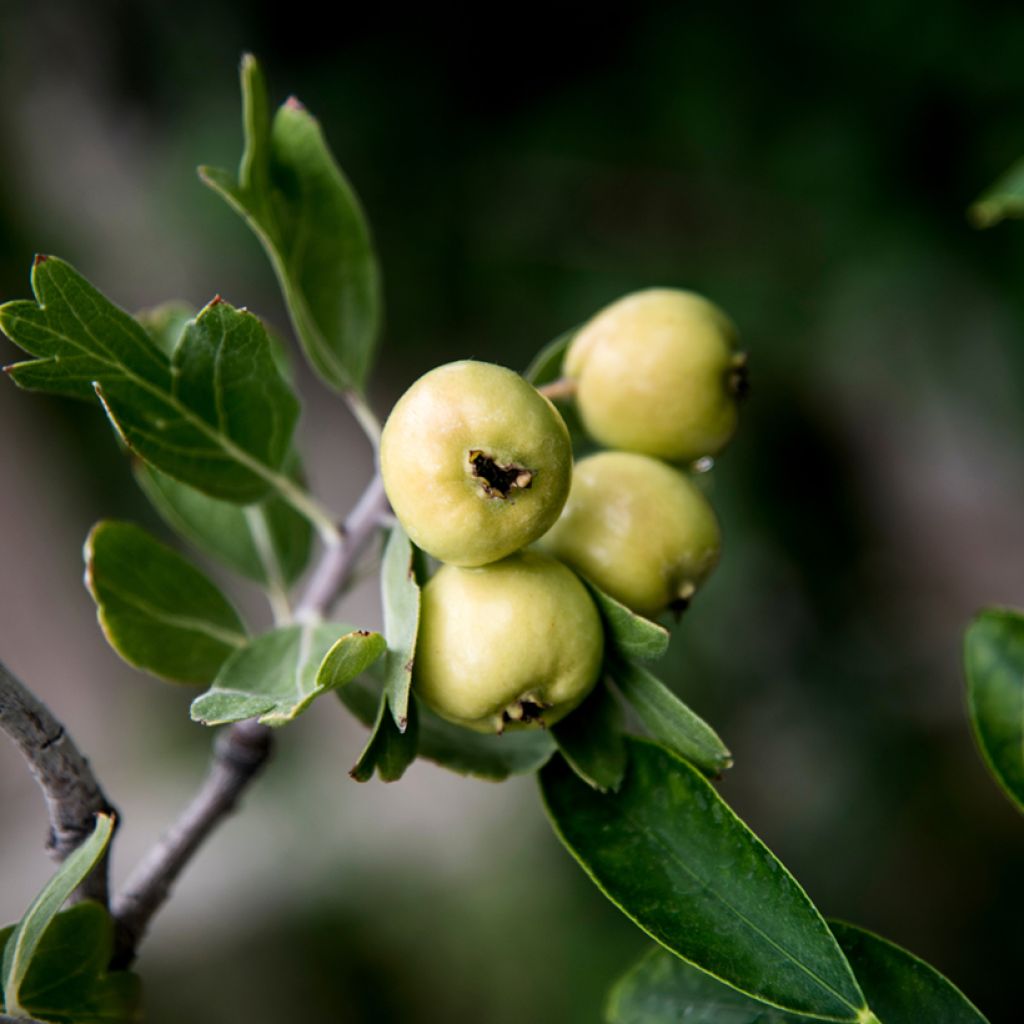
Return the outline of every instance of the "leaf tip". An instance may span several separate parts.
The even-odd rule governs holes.
[[[296,96],[290,95],[283,104],[284,108],[292,111],[305,112],[307,108],[305,106]]]
[[[207,305],[207,309],[213,308],[219,305],[225,303],[222,297],[218,292],[214,297]]]
[[[34,257],[33,263],[33,267],[37,267],[51,258],[49,255],[42,253],[37,253]]]

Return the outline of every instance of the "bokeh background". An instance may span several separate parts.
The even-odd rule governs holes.
[[[178,296],[199,305],[218,292],[288,331],[275,283],[255,239],[193,173],[199,162],[234,166],[241,150],[236,61],[249,48],[262,58],[277,102],[294,92],[316,113],[370,214],[386,279],[388,323],[372,397],[381,414],[422,370],[471,355],[521,367],[541,344],[628,290],[653,284],[691,286],[716,300],[737,320],[751,355],[754,389],[737,439],[706,480],[727,536],[723,565],[676,631],[666,677],[729,741],[738,761],[721,790],[797,875],[823,910],[879,931],[937,964],[997,1022],[1019,1019],[1024,823],[986,775],[968,733],[960,661],[961,630],[986,603],[1024,603],[1024,224],[978,233],[965,221],[966,204],[1024,150],[1024,15],[1016,5],[866,1],[844,10],[813,3],[489,8],[469,17],[430,7],[338,6],[342,27],[320,23],[310,9],[204,0],[13,4],[0,5],[0,296],[26,297],[32,252],[60,253],[129,310]],[[644,937],[598,893],[551,836],[529,778],[494,787],[418,763],[397,786],[347,780],[364,734],[333,701],[323,700],[281,736],[276,763],[189,869],[141,955],[151,1022],[279,1021],[596,1022],[607,986],[645,945]],[[125,819],[114,857],[119,879],[189,797],[204,769],[211,736],[186,716],[191,694],[134,673],[105,647],[81,581],[80,543],[96,518],[115,515],[162,529],[136,489],[99,410],[0,388],[0,656],[52,705],[87,752]],[[12,745],[0,740],[0,918],[15,919],[47,876],[42,802]],[[341,512],[371,472],[370,455],[337,402],[300,369],[306,405],[301,431],[316,490]],[[380,623],[372,578],[341,609],[362,626]],[[252,594],[234,589],[257,622],[266,615]]]

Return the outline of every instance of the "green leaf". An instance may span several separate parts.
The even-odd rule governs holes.
[[[416,550],[399,524],[391,532],[386,545],[381,568],[382,599],[384,611],[384,630],[388,648],[384,663],[384,687],[395,723],[400,731],[405,731],[420,612],[420,589],[416,575]]]
[[[114,820],[110,815],[98,814],[92,834],[64,860],[59,869],[35,899],[4,945],[0,983],[3,989],[6,1012],[14,1016],[27,1016],[27,1005],[23,1002],[21,989],[48,927],[72,893],[91,871],[104,853],[113,832]]]
[[[247,54],[240,68],[245,146],[238,177],[227,171],[208,167],[199,168],[200,178],[242,215],[263,246],[275,270],[296,333],[312,366],[327,383],[339,390],[362,389],[371,364],[379,329],[381,304],[379,272],[368,229],[359,201],[331,154],[317,121],[293,98],[280,107],[271,123],[265,83],[255,58]]]
[[[712,728],[644,667],[618,659],[610,661],[610,674],[625,698],[637,713],[641,721],[655,739],[670,750],[694,764],[708,775],[717,776],[733,765],[732,755]]]
[[[610,994],[606,1014],[608,1024],[674,1024],[682,1020],[690,1024],[808,1024],[809,1017],[779,1012],[726,986],[658,946],[643,956],[616,984]],[[846,954],[875,1016],[864,1020],[880,1020],[885,1024],[921,1024],[928,1021],[944,1024],[987,1024],[986,1019],[949,980],[907,951],[864,930],[832,920],[828,925]]]
[[[400,731],[390,711],[387,693],[382,691],[379,700],[377,715],[368,742],[349,775],[357,782],[368,782],[376,771],[383,782],[398,781],[417,756],[418,740],[418,720],[415,704],[409,705],[405,731]]]
[[[607,1024],[721,1024],[808,1024],[815,1019],[783,1012],[754,1000],[680,959],[665,949],[656,946],[641,957],[639,961],[617,981],[609,994],[605,1015]]]
[[[996,225],[1004,219],[1024,217],[1024,158],[1017,162],[969,207],[968,216],[975,227],[986,228]]]
[[[668,648],[670,636],[666,628],[639,615],[604,592],[593,583],[581,576],[582,580],[594,598],[604,623],[607,642],[610,648],[627,658],[656,659],[662,656]]]
[[[85,542],[86,584],[97,606],[98,620],[109,644],[129,663],[170,681],[201,684],[211,682],[229,656],[247,643],[246,629],[234,608],[217,587],[190,562],[136,525],[104,519],[93,528]]]
[[[580,328],[577,326],[565,332],[546,345],[534,358],[522,376],[537,388],[561,378],[563,360],[569,346]]]
[[[244,506],[214,498],[174,479],[138,460],[134,466],[137,482],[168,525],[193,544],[238,572],[272,590],[283,591],[298,579],[308,565],[312,543],[312,528],[309,521],[275,493],[258,504]],[[302,478],[298,457],[293,455],[284,466],[286,474],[298,483]]]
[[[734,813],[696,768],[651,743],[628,739],[630,758],[625,780],[618,794],[599,794],[577,779],[561,758],[553,760],[540,773],[543,797],[554,827],[562,841],[602,891],[640,927],[672,952],[743,992],[779,1008],[838,1021],[865,1021],[865,1001],[847,962],[816,908],[786,869]]]
[[[191,704],[191,718],[207,725],[217,725],[258,716],[261,723],[277,727],[291,721],[317,697],[353,678],[383,653],[384,643],[380,634],[357,630],[339,623],[307,624],[282,627],[257,637],[245,647],[237,651],[225,662],[210,688]],[[330,665],[323,665],[330,655]]]
[[[35,1019],[60,1024],[128,1024],[141,1020],[141,988],[138,976],[126,971],[106,972],[113,950],[113,920],[99,903],[86,901],[56,915],[43,934],[21,986],[18,999],[24,1009]],[[0,948],[5,940],[5,933],[0,932]]]
[[[620,707],[603,682],[599,683],[582,704],[554,726],[552,730],[559,751],[580,778],[594,788],[602,792],[618,790],[625,775],[627,758]]]
[[[863,929],[839,921],[830,921],[829,926],[846,955],[876,1017],[884,1024],[920,1024],[924,1022],[940,1022],[944,1024],[987,1024],[986,1019],[952,983],[932,967],[904,949]]]
[[[260,500],[272,486],[291,493],[297,489],[277,471],[289,450],[299,404],[275,367],[267,334],[257,318],[216,298],[189,324],[169,359],[135,319],[114,306],[66,263],[54,257],[37,257],[32,273],[32,288],[38,302],[16,301],[0,306],[0,327],[13,342],[37,358],[6,368],[13,380],[22,387],[82,398],[98,395],[118,433],[132,450],[162,471],[213,496],[243,504]]]
[[[1024,615],[1011,610],[993,608],[980,613],[968,628],[965,637],[965,663],[968,709],[978,746],[994,777],[1019,810],[1024,811]]]
[[[324,657],[318,669],[316,678],[317,686],[324,691],[346,685],[358,677],[383,655],[386,650],[386,642],[381,634],[364,631],[356,631],[345,635],[335,642]]]
[[[541,730],[509,731],[500,736],[480,733],[452,724],[440,718],[420,701],[414,700],[419,727],[418,756],[459,774],[494,781],[501,781],[513,775],[533,773],[546,763],[555,749],[555,743],[549,731]],[[370,678],[379,670],[379,662],[369,674],[338,691],[338,696],[354,715],[367,726],[374,726],[379,706],[380,685]]]
[[[173,300],[138,312],[135,317],[152,341],[166,356],[170,358],[188,323],[196,315],[196,311],[189,305],[183,302]]]

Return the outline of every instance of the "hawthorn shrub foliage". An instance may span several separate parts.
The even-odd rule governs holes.
[[[985,1018],[952,984],[905,950],[850,924],[826,920],[788,870],[724,802],[713,782],[733,761],[719,736],[658,677],[656,663],[669,647],[670,632],[584,580],[601,617],[605,648],[598,682],[581,705],[551,728],[509,729],[497,736],[460,728],[431,711],[412,687],[422,588],[432,564],[386,514],[371,524],[387,534],[379,567],[385,627],[381,634],[321,614],[331,601],[308,604],[294,596],[319,540],[321,565],[344,546],[334,516],[308,492],[293,433],[300,407],[278,344],[254,313],[216,298],[198,312],[172,304],[131,317],[58,257],[37,256],[31,274],[33,297],[0,307],[2,331],[31,357],[6,370],[17,386],[102,404],[142,488],[171,531],[264,590],[274,612],[275,627],[255,636],[224,594],[187,556],[134,524],[106,520],[95,525],[85,543],[86,577],[106,639],[126,661],[161,679],[196,687],[190,716],[208,727],[250,719],[281,728],[320,698],[338,699],[371,730],[363,751],[354,755],[353,779],[397,781],[417,756],[486,781],[536,772],[543,805],[556,835],[603,894],[654,940],[651,950],[612,987],[606,1018],[616,1024],[744,1024],[798,1021],[977,1024]],[[364,214],[309,111],[292,99],[272,112],[259,66],[247,56],[241,68],[245,144],[238,174],[204,166],[199,176],[245,219],[266,251],[280,284],[298,343],[322,383],[339,394],[376,444],[380,428],[364,397],[381,323],[380,276]],[[140,980],[128,970],[111,970],[113,921],[106,907],[90,901],[61,909],[112,840],[112,821],[100,815],[93,834],[64,863],[19,922],[0,936],[2,1003],[6,1015],[52,1022],[117,1022],[141,1019]],[[993,611],[971,628],[968,658],[978,736],[1000,779],[1019,803],[1024,795],[1020,716],[1006,726],[1024,680],[1024,626],[1019,615]],[[574,397],[557,389],[575,328],[542,349],[523,377],[571,408]]]

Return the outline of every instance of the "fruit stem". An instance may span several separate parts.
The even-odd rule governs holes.
[[[563,400],[570,400],[574,398],[578,388],[577,382],[574,378],[562,377],[536,388],[540,393],[552,401]]]

